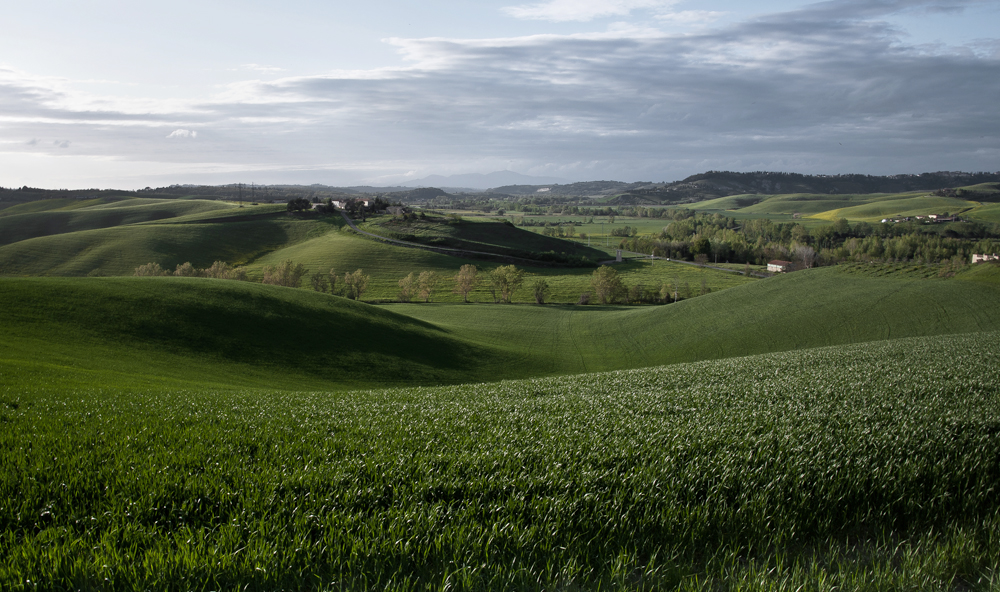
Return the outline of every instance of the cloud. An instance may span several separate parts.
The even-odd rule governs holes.
[[[699,23],[708,23],[716,21],[728,13],[721,11],[689,10],[688,11],[672,12],[667,12],[656,15],[656,19],[665,22],[682,25],[687,25]]]
[[[189,101],[143,101],[82,95],[65,81],[0,72],[0,121],[8,138],[74,137],[73,153],[87,153],[109,170],[126,162],[161,163],[173,182],[256,180],[260,182],[358,182],[360,175],[378,179],[413,171],[413,176],[513,169],[534,174],[578,179],[671,180],[709,169],[881,174],[933,170],[995,170],[1000,159],[1000,115],[994,100],[1000,93],[1000,44],[993,38],[973,46],[929,48],[907,45],[905,35],[881,19],[894,12],[963,7],[969,3],[840,0],[678,35],[625,27],[596,33],[483,39],[393,39],[406,66],[365,71],[241,81],[212,96]],[[666,2],[656,12],[664,18],[710,18],[703,13],[671,17]],[[585,4],[592,15],[600,8],[625,4]],[[198,142],[163,142],[158,138],[194,139]],[[44,141],[30,151],[53,149]],[[629,10],[653,6],[630,3]],[[29,178],[7,184],[34,184]]]
[[[521,19],[545,20],[558,22],[563,21],[588,21],[598,18],[628,16],[632,11],[643,9],[663,10],[677,3],[677,0],[550,0],[546,2],[506,7],[502,10],[509,15]]]
[[[254,71],[269,74],[285,71],[285,69],[280,67],[263,65],[252,63],[243,64],[234,70]]]

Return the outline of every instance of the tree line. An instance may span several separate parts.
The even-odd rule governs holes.
[[[616,269],[602,265],[592,273],[590,285],[593,292],[583,292],[576,304],[586,305],[595,302],[607,304],[667,303],[710,292],[703,279],[700,291],[693,290],[687,282],[667,282],[651,287],[640,284],[628,286]],[[263,267],[260,283],[293,288],[307,287],[319,292],[360,300],[369,287],[372,278],[361,269],[341,274],[332,269],[309,274],[304,265],[287,260],[277,265]],[[482,287],[489,293],[493,303],[512,303],[517,295],[525,286],[526,272],[513,265],[500,266],[488,271],[481,271],[473,264],[466,264],[450,279],[453,283],[452,292],[462,296],[464,302],[468,304],[470,295],[476,288]],[[216,261],[209,267],[200,269],[187,262],[180,264],[172,271],[156,263],[149,263],[135,268],[134,275],[145,277],[156,276],[199,277],[243,281],[252,281],[243,267],[234,267],[222,261]],[[436,271],[428,270],[417,273],[412,272],[398,281],[399,292],[396,299],[400,302],[412,302],[416,297],[429,303],[448,277]],[[531,297],[536,304],[545,304],[551,294],[551,287],[545,278],[534,278],[529,287]]]
[[[927,224],[917,221],[877,224],[858,222],[852,225],[843,217],[832,224],[810,229],[799,223],[774,222],[768,219],[738,220],[718,214],[708,214],[684,210],[672,210],[671,221],[658,235],[629,237],[622,240],[619,247],[630,251],[683,260],[748,263],[762,265],[773,259],[789,260],[803,267],[834,264],[842,262],[882,262],[915,261],[927,264],[949,262],[968,261],[973,253],[991,253],[1000,251],[1000,225],[974,222],[962,222],[947,224]]]

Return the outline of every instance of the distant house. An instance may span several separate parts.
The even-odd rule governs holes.
[[[778,260],[773,260],[768,262],[767,267],[767,272],[777,273],[781,273],[791,271],[792,267],[792,263],[788,261]]]
[[[972,254],[972,264],[988,261],[995,260],[1000,260],[1000,256],[996,254]]]

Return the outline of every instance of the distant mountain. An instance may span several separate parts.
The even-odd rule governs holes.
[[[483,190],[504,185],[537,185],[567,183],[568,180],[555,177],[545,177],[525,175],[511,171],[497,171],[487,174],[460,174],[447,176],[433,175],[420,179],[406,182],[401,184],[408,187],[433,187],[466,188]]]

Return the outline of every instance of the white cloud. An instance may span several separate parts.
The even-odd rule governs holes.
[[[285,71],[285,69],[280,67],[256,64],[254,63],[250,63],[246,64],[243,64],[235,70],[253,71],[269,74]]]
[[[588,21],[596,18],[628,16],[634,10],[645,9],[664,10],[677,3],[677,0],[550,0],[546,2],[506,7],[502,10],[514,18],[555,21]]]
[[[196,138],[198,134],[197,131],[195,131],[184,129],[177,129],[172,132],[165,137],[170,138]]]

